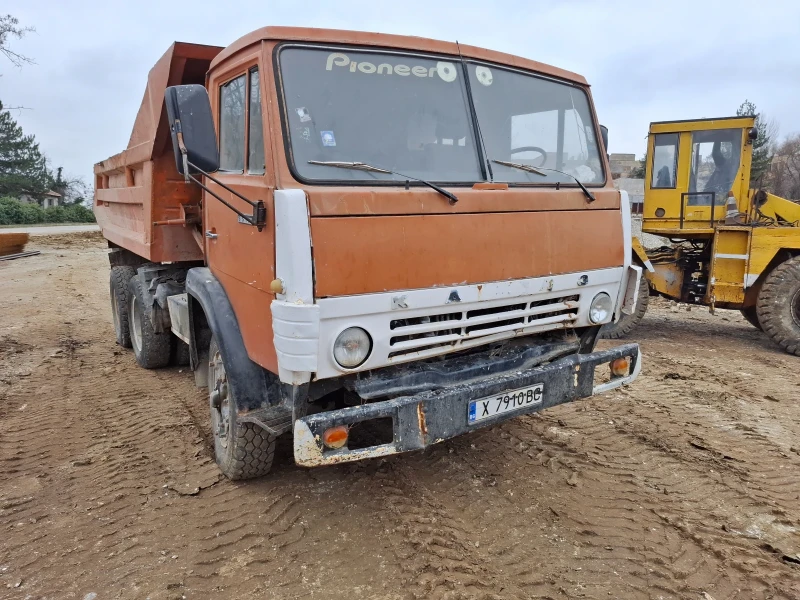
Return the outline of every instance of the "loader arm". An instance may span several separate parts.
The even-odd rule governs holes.
[[[632,249],[634,257],[645,268],[650,272],[654,272],[653,266],[644,248],[638,238],[634,237],[632,240]]]
[[[757,209],[762,215],[766,217],[783,221],[794,224],[795,227],[800,226],[800,204],[791,201],[766,192],[766,201]]]

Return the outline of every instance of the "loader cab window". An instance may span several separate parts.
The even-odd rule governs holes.
[[[674,189],[676,185],[679,134],[675,133],[659,134],[655,135],[651,180],[651,189]]]
[[[713,192],[716,204],[723,202],[733,185],[734,180],[739,169],[742,138],[742,133],[740,129],[725,129],[723,130],[697,131],[692,133],[692,145],[691,168],[689,192],[693,193],[689,198],[689,205],[710,205]]]
[[[265,170],[263,128],[259,71],[254,69],[222,85],[220,89],[220,109],[219,128],[220,170],[235,173],[246,172],[250,174],[264,174]]]

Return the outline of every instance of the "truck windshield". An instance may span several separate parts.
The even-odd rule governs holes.
[[[285,116],[294,168],[301,178],[312,180],[368,181],[372,182],[405,181],[399,174],[374,172],[357,169],[335,169],[320,163],[332,161],[361,162],[419,179],[448,183],[470,183],[484,179],[473,133],[462,70],[459,64],[422,56],[398,53],[300,47],[287,47],[280,52],[279,59],[284,95]]]
[[[571,177],[547,169],[567,172],[584,184],[600,184],[605,180],[593,119],[586,93],[578,87],[525,73],[489,65],[469,62],[468,68],[472,96],[487,154],[493,161],[492,167],[494,180],[512,183],[575,183]],[[544,175],[497,163],[497,160],[544,169]]]

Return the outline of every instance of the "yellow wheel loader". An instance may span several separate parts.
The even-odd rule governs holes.
[[[649,295],[658,295],[682,302],[739,310],[751,324],[760,329],[785,351],[800,356],[800,205],[760,190],[749,189],[753,144],[757,134],[753,117],[725,118],[651,123],[649,131],[642,224],[642,233],[666,238],[670,244],[654,249],[645,249],[640,240],[633,239],[633,260],[644,267],[646,275],[640,288],[637,309],[606,328],[604,337],[619,338],[630,332],[644,316]]]

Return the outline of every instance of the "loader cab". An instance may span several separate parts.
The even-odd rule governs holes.
[[[749,207],[748,195],[752,154],[752,135],[755,117],[732,117],[726,118],[651,123],[649,128],[643,214],[643,231],[668,237],[696,238],[712,235],[717,225],[725,221],[727,198],[732,192],[740,212],[747,212]]]

